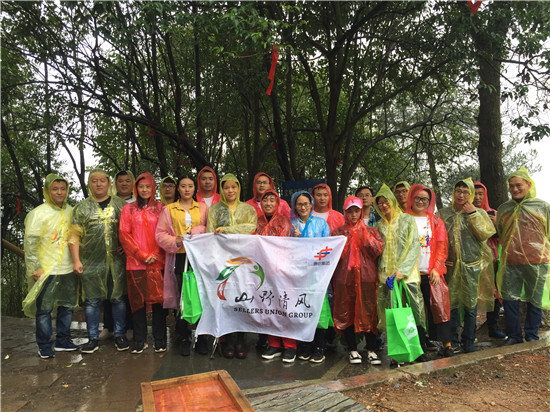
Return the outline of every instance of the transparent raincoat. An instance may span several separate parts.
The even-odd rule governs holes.
[[[493,264],[499,259],[499,242],[498,235],[496,234],[487,240],[488,247],[490,247],[493,255]],[[482,183],[478,181],[474,181],[474,186],[480,186],[484,193],[484,195],[481,207],[484,210],[489,214],[492,213],[496,216],[496,210],[491,208],[488,202],[487,191],[486,187]]]
[[[418,268],[418,261],[420,254],[420,246],[417,227],[413,217],[407,214],[402,213],[398,206],[397,200],[388,186],[384,183],[375,197],[373,205],[381,218],[375,226],[384,242],[384,249],[379,259],[378,268],[379,285],[378,290],[378,303],[379,329],[385,329],[385,309],[391,307],[389,290],[385,280],[397,271],[403,274],[405,283],[411,302],[411,307],[417,326],[426,327],[423,298],[420,289],[420,274]],[[378,209],[377,201],[379,197],[384,197],[388,200],[390,209],[390,219]]]
[[[95,198],[90,188],[90,179],[94,174],[99,173],[108,177],[103,170],[95,169],[90,172],[88,180],[88,189],[90,196],[76,205],[73,212],[73,223],[71,227],[70,243],[79,245],[79,257],[84,269],[81,276],[83,292],[83,299],[91,299],[96,298],[107,299],[108,295],[107,282],[108,275],[111,274],[113,281],[113,289],[110,299],[116,299],[126,295],[127,289],[125,267],[126,256],[119,254],[119,222],[122,209],[126,204],[124,200],[114,195],[111,179],[109,181],[111,185],[109,192],[111,198],[106,208],[102,210]]]
[[[550,204],[536,197],[536,189],[535,185],[526,168],[522,167],[509,178],[518,177],[531,183],[531,188],[525,197],[520,201],[510,200],[501,205],[498,210],[497,221],[497,226],[502,246],[501,263],[497,277],[497,282],[502,298],[506,300],[519,300],[526,301],[539,308],[550,309],[550,263]]]
[[[246,201],[246,203],[254,207],[258,215],[259,216],[263,215],[263,211],[257,200],[258,195],[256,185],[256,181],[262,176],[266,177],[269,181],[269,190],[275,191],[274,183],[271,177],[265,173],[261,172],[256,175],[254,179],[253,186],[254,197]],[[279,198],[279,206],[278,213],[290,219],[290,208],[288,204],[285,200]]]
[[[340,333],[353,325],[355,332],[371,332],[378,334],[377,298],[378,280],[376,264],[376,260],[382,252],[384,244],[376,229],[366,226],[363,219],[363,211],[361,207],[361,218],[357,223],[353,224],[344,213],[346,224],[332,231],[332,236],[343,235],[347,237],[347,241],[339,262],[335,270],[332,281],[334,292],[334,307],[333,314],[334,326]],[[344,209],[355,200],[362,205],[362,200],[354,196],[348,196],[344,203]]]
[[[66,203],[69,191],[69,181],[58,175],[50,174],[46,177],[43,191],[45,203],[30,211],[25,219],[25,233],[24,242],[26,273],[29,291],[23,302],[23,310],[26,316],[35,317],[36,313],[36,301],[49,276],[56,276],[50,285],[47,293],[43,296],[41,309],[50,310],[57,306],[75,307],[78,303],[78,280],[73,271],[73,261],[68,247],[69,231],[73,208]],[[56,205],[51,198],[49,187],[56,180],[64,180],[67,184],[67,195],[61,209]],[[35,282],[33,276],[35,271],[43,269],[43,275]]]
[[[146,207],[140,207],[137,201],[125,205],[121,213],[119,229],[120,242],[125,252],[126,258],[126,265],[128,296],[132,312],[139,310],[147,303],[153,304],[158,303],[163,303],[163,294],[164,282],[163,278],[164,258],[164,252],[155,240],[155,233],[160,214],[166,208],[163,204],[155,200],[155,183],[152,175],[147,172],[140,175],[135,181],[134,190],[137,196],[139,196],[137,189],[140,182],[145,182],[151,185],[152,194]],[[150,257],[155,257],[156,261],[150,265],[145,262]]]
[[[493,224],[484,209],[476,208],[475,212],[468,214],[456,208],[454,202],[451,206],[442,209],[437,213],[445,223],[449,240],[448,258],[446,263],[451,309],[464,308],[471,310],[477,306],[478,311],[492,311],[494,307],[494,279],[493,257],[487,241],[496,232]],[[472,178],[462,180],[468,187],[470,191],[469,203],[473,202],[475,192]]]
[[[198,202],[204,202],[204,194],[201,188],[200,184],[200,180],[203,173],[208,172],[212,173],[214,180],[214,192],[211,206],[219,202],[221,197],[219,193],[217,193],[217,180],[216,175],[214,171],[211,167],[206,166],[198,172],[197,183],[197,192],[196,197]]]
[[[177,186],[177,180],[175,179],[171,176],[165,176],[161,181],[159,185],[159,188],[162,188],[162,184],[167,180],[169,179],[174,181]],[[160,202],[165,205],[167,205],[167,202],[165,198],[164,194],[162,190],[159,190],[159,192]],[[175,189],[177,192],[177,187]],[[136,191],[136,195],[137,197],[137,193]]]
[[[276,209],[269,222],[262,210],[262,215],[258,215],[258,219],[256,233],[263,236],[282,236],[291,237],[293,232],[291,223],[288,217],[280,213],[280,199],[277,193],[273,190],[267,190],[262,196],[261,200],[268,194],[276,196]]]
[[[330,212],[326,220],[329,226],[331,231],[335,229],[344,225],[345,221],[344,216],[339,212],[333,209],[332,208],[332,195],[330,187],[326,184],[322,183],[317,185],[312,189],[312,193],[314,193],[315,189],[319,188],[323,188],[327,190],[329,199],[328,204],[328,210],[324,210],[322,211],[316,210],[316,212]]]
[[[212,205],[209,209],[208,215],[207,232],[214,232],[215,228],[223,227],[223,233],[228,234],[252,234],[256,230],[257,222],[257,215],[255,209],[251,206],[239,200],[241,188],[240,184],[236,177],[232,174],[227,174],[220,180],[220,202]],[[236,182],[239,190],[236,201],[236,211],[231,211],[224,196],[222,186],[224,182],[230,180]]]

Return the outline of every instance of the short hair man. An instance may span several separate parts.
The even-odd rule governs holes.
[[[363,203],[363,212],[365,226],[366,225],[370,227],[375,227],[376,223],[380,218],[376,212],[372,204],[374,200],[374,193],[371,187],[366,186],[362,186],[357,188],[355,192],[355,196],[361,199]]]
[[[217,180],[216,175],[213,169],[208,166],[206,166],[198,172],[197,183],[198,184],[196,197],[198,202],[203,202],[209,207],[219,202],[220,200],[220,195],[217,191]]]
[[[246,201],[246,203],[254,207],[257,213],[258,217],[262,216],[264,213],[261,206],[260,201],[262,196],[266,191],[270,190],[274,191],[275,189],[274,183],[272,178],[267,174],[263,172],[257,173],[254,179],[253,186],[254,197]],[[277,213],[281,214],[285,217],[290,218],[290,207],[285,200],[279,198],[279,204]]]
[[[448,256],[446,264],[451,308],[451,318],[452,348],[455,353],[460,352],[458,333],[459,325],[459,309],[464,309],[464,327],[461,337],[462,349],[466,352],[473,352],[479,350],[474,345],[477,310],[479,301],[482,310],[493,310],[494,298],[494,271],[491,252],[487,244],[487,240],[496,233],[494,226],[484,209],[476,208],[473,204],[475,190],[471,177],[455,183],[452,205],[441,209],[438,214],[444,222],[446,227],[449,241]]]
[[[165,176],[161,181],[159,187],[160,199],[161,203],[167,205],[173,203],[175,200],[175,194],[177,189],[176,186],[176,180],[170,176]]]
[[[550,205],[546,202],[537,198],[535,185],[526,168],[522,167],[508,178],[509,191],[512,199],[502,204],[498,209],[497,226],[502,245],[501,265],[497,275],[497,284],[502,297],[505,311],[507,340],[504,344],[509,345],[523,342],[523,337],[520,319],[519,304],[520,300],[527,302],[527,311],[524,327],[525,341],[539,340],[538,331],[542,318],[542,308],[550,307],[549,297],[550,283],[550,225]]]
[[[133,173],[128,170],[124,170],[118,172],[115,176],[115,183],[117,194],[120,198],[124,199],[128,204],[136,200],[133,192],[134,190],[134,183],[135,179]]]
[[[405,181],[400,181],[395,184],[392,191],[397,200],[399,207],[402,212],[406,210],[408,194],[410,189],[410,184]]]
[[[24,240],[26,271],[30,290],[23,303],[23,310],[27,316],[36,318],[36,339],[39,349],[39,356],[44,359],[54,357],[51,340],[52,330],[51,312],[57,305],[55,351],[73,351],[79,348],[71,340],[70,326],[72,321],[73,309],[78,303],[78,280],[73,270],[73,262],[68,248],[69,228],[73,209],[67,202],[69,187],[69,181],[58,175],[50,174],[46,177],[43,191],[45,203],[30,211],[25,220],[25,235]]]

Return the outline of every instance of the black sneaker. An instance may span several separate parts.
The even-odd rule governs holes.
[[[51,347],[46,347],[38,350],[39,357],[43,359],[54,358],[55,356],[54,352]]]
[[[208,343],[207,336],[203,335],[197,336],[197,340],[195,346],[195,351],[201,355],[207,355],[209,351],[208,347]]]
[[[463,352],[463,350],[461,346],[459,345],[455,346],[451,346],[451,349],[454,354],[458,354]]]
[[[126,336],[115,337],[115,347],[116,347],[118,351],[124,351],[129,349],[129,343],[126,337]]]
[[[282,361],[282,362],[287,363],[292,363],[295,361],[296,357],[296,349],[290,348],[285,348],[283,352]]]
[[[56,342],[54,346],[54,350],[57,352],[70,351],[75,351],[80,348],[79,347],[79,346],[73,343],[72,340],[68,340],[63,343],[60,343]]]
[[[160,340],[155,340],[154,347],[154,349],[156,353],[165,352],[167,349],[167,344],[165,339],[158,339]]]
[[[135,342],[133,347],[131,351],[132,354],[139,354],[143,352],[144,350],[148,348],[148,344],[147,343],[139,342]]]
[[[508,346],[523,343],[523,341],[517,341],[516,339],[508,337],[501,345],[498,346]]]
[[[189,356],[191,351],[191,344],[190,340],[186,339],[182,341],[180,347],[180,355],[183,356]]]
[[[416,362],[428,362],[429,360],[429,358],[425,355],[427,354],[423,354],[419,356],[415,361]]]
[[[308,345],[301,345],[303,346],[299,347],[297,357],[298,355],[298,359],[302,360],[307,361],[310,359],[312,350],[311,351],[311,347]]]
[[[315,363],[322,363],[325,359],[324,353],[323,349],[319,347],[315,347],[310,358],[309,359],[310,362]]]
[[[495,340],[502,341],[506,339],[507,339],[507,337],[503,332],[496,328],[494,329],[490,329],[488,333],[490,340]]]
[[[477,346],[473,345],[468,345],[470,346],[463,346],[463,352],[468,353],[476,352],[480,350],[479,349]]]
[[[81,352],[84,353],[92,353],[98,350],[99,348],[98,339],[90,339],[88,342],[81,347]]]
[[[262,354],[262,358],[268,360],[275,359],[273,358],[278,357],[282,356],[283,352],[282,348],[278,347],[273,347],[269,346],[267,350]]]

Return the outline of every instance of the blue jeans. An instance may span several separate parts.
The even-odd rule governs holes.
[[[518,300],[503,300],[503,306],[505,311],[506,331],[507,336],[518,342],[523,342],[523,338]],[[527,310],[524,327],[525,337],[525,341],[539,340],[538,331],[542,321],[542,309],[538,308],[527,301]]]
[[[53,333],[51,314],[52,310],[43,310],[41,309],[43,297],[54,278],[54,275],[50,275],[46,281],[37,299],[36,304],[37,309],[36,314],[36,340],[39,347],[41,349],[51,348],[52,343],[51,339],[52,331]],[[56,331],[56,345],[61,346],[65,346],[71,338],[70,329],[73,313],[73,307],[57,306]]]
[[[464,308],[464,322],[463,331],[461,335],[461,341],[463,346],[467,348],[474,346],[475,334],[477,310],[477,306],[472,309],[468,309]],[[451,312],[450,327],[451,325],[452,346],[457,347],[459,344],[458,335],[458,331],[460,324],[460,318],[458,309],[452,309]]]
[[[99,337],[100,309],[102,301],[102,298],[92,298],[84,300],[84,308],[88,335],[89,339],[98,339]],[[114,336],[115,338],[124,336],[126,332],[126,302],[124,296],[116,299],[109,299],[112,305],[112,313],[114,324]],[[108,297],[112,296],[113,284],[111,276],[109,274],[108,281]]]

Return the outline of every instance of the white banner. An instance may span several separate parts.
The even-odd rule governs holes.
[[[193,236],[191,240],[185,240],[185,246],[191,265],[195,272],[203,309],[203,313],[197,328],[197,334],[206,334],[218,337],[235,331],[262,333],[305,341],[313,340],[314,335],[327,289],[347,239],[343,236],[316,238],[269,237],[254,235],[215,235],[210,233]]]

